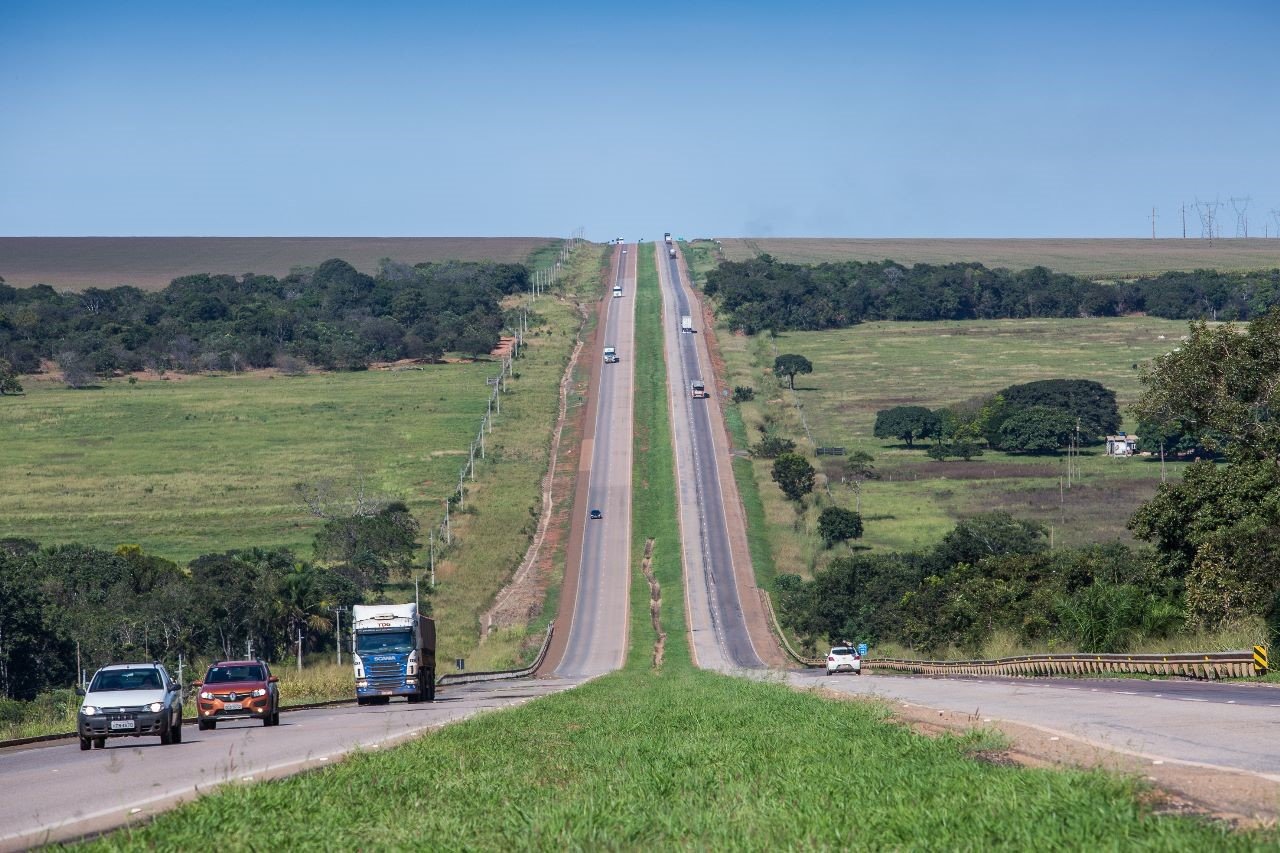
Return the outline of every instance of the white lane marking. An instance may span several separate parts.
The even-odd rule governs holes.
[[[1180,701],[1201,702],[1207,702],[1208,700],[1202,698],[1186,697],[1174,697]]]

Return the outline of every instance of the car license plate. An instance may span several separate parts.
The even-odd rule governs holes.
[[[386,696],[390,696],[394,695],[394,691],[391,689],[383,689],[379,691],[380,695]]]
[[[224,710],[239,710],[243,708],[243,703],[237,702],[228,702],[224,703]]]
[[[113,730],[131,730],[136,728],[136,722],[132,720],[114,720],[110,722],[110,728]]]

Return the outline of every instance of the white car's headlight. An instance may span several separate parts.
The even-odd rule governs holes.
[[[213,694],[208,691],[201,691],[199,694],[199,698],[207,700],[213,699]]]
[[[162,710],[163,706],[162,702],[154,702],[147,706],[150,711],[154,713],[158,713]]]
[[[252,695],[255,697],[259,697],[267,695],[267,690],[264,688],[258,688],[253,691]]]
[[[84,705],[81,709],[81,713],[87,716],[93,716],[98,714],[98,709],[94,706],[88,705]]]

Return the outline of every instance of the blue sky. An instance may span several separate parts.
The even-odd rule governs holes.
[[[0,235],[561,235],[581,225],[589,237],[730,236],[1000,237],[1148,236],[1153,205],[1160,236],[1181,236],[1180,204],[1220,198],[1224,236],[1235,234],[1228,197],[1250,195],[1250,236],[1278,230],[1270,209],[1280,209],[1280,7],[1274,3],[755,3],[651,4],[367,3],[54,3],[11,1],[0,8]]]

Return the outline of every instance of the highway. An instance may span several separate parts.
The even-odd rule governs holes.
[[[584,524],[573,611],[566,646],[554,670],[556,676],[581,679],[597,676],[621,668],[626,657],[631,546],[631,498],[633,435],[634,342],[636,246],[617,247],[615,282],[623,287],[622,298],[608,297],[607,315],[603,327],[602,346],[616,348],[620,361],[600,366],[596,395],[595,422],[592,437],[583,442],[579,475],[589,478],[585,506],[575,504],[575,522]],[[591,509],[599,509],[604,516],[598,520],[584,519]]]
[[[658,243],[654,246],[663,296],[663,322],[673,440],[676,459],[679,511],[686,584],[686,603],[693,654],[699,667],[725,671],[763,668],[744,615],[721,482],[721,468],[713,430],[720,426],[711,416],[715,400],[691,398],[690,382],[705,378],[709,393],[715,392],[708,361],[699,350],[697,327],[702,313],[691,308],[693,304],[683,282],[678,260],[667,256],[667,247]],[[695,333],[680,331],[681,316],[694,316]],[[725,476],[732,478],[726,462]]]
[[[824,677],[822,669],[789,674],[789,683],[802,687],[817,687],[969,715],[981,720],[1003,720],[1044,729],[1049,735],[1071,738],[1114,751],[1160,761],[1247,772],[1280,783],[1280,742],[1275,737],[1280,701],[1280,689],[1262,685],[1166,680],[973,678],[878,675]]]
[[[600,366],[593,437],[584,442],[581,474],[589,478],[586,506],[574,506],[585,517],[590,508],[602,509],[603,518],[596,521],[574,520],[584,524],[580,569],[568,638],[555,672],[549,677],[441,687],[435,703],[365,707],[343,706],[284,713],[279,727],[267,728],[250,721],[223,724],[215,731],[199,732],[193,723],[183,727],[183,743],[161,747],[158,738],[109,740],[107,749],[82,752],[74,739],[0,750],[0,775],[7,795],[0,798],[0,852],[73,838],[148,817],[228,781],[274,778],[333,761],[354,748],[380,748],[488,709],[510,706],[565,689],[623,666],[627,641],[630,546],[635,257],[633,246],[617,266],[617,281],[624,286],[623,298],[609,298],[603,344],[617,347],[621,361]]]
[[[489,709],[511,706],[576,685],[575,679],[524,680],[441,687],[435,703],[409,704],[398,701],[386,706],[361,707],[345,706],[282,713],[279,727],[266,728],[254,721],[226,722],[213,731],[202,732],[192,723],[183,726],[183,743],[163,747],[157,738],[110,738],[105,749],[82,752],[74,738],[0,751],[0,777],[5,795],[0,798],[0,852],[82,836],[148,817],[229,781],[275,778],[327,763],[356,748],[377,749]]]

